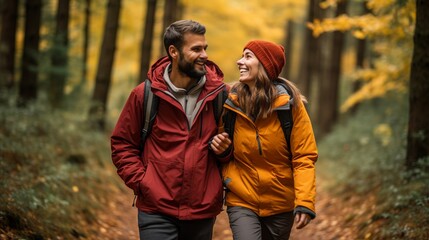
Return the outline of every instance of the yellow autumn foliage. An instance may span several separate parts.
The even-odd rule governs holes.
[[[246,1],[240,0],[214,0],[210,1],[180,0],[184,10],[182,18],[196,20],[205,25],[207,29],[206,37],[209,46],[208,51],[209,59],[217,63],[225,74],[225,81],[230,82],[238,78],[236,63],[242,53],[242,48],[248,40],[258,38],[283,43],[285,36],[285,25],[288,19],[292,19],[303,22],[305,17],[307,2],[298,0],[250,0]],[[112,91],[116,90],[118,86],[124,86],[124,82],[137,81],[140,64],[140,47],[143,36],[143,29],[146,10],[146,1],[136,0],[127,0],[122,2],[119,27],[112,80]],[[90,44],[88,64],[88,83],[91,88],[97,70],[97,66],[103,31],[107,4],[108,0],[94,0],[92,4],[90,34]],[[70,36],[71,40],[70,56],[81,56],[82,51],[83,8],[83,4],[79,1],[71,1],[71,32]],[[151,63],[155,62],[159,57],[159,50],[161,46],[163,8],[164,1],[157,1],[156,22],[154,28],[153,48],[151,50]],[[51,6],[49,11],[54,13],[57,0],[49,0]],[[116,93],[112,93],[110,101],[116,102],[118,97]],[[79,81],[79,76],[74,81]]]
[[[208,52],[209,58],[217,63],[221,68],[225,75],[225,82],[231,82],[237,80],[238,74],[236,62],[241,56],[244,45],[251,39],[264,39],[283,44],[285,36],[285,25],[288,19],[304,19],[306,12],[306,1],[292,0],[273,0],[269,1],[257,0],[251,0],[247,1],[239,0],[215,0],[208,2],[193,0],[183,0],[185,7],[185,18],[197,20],[204,24],[207,28],[206,38],[209,45]]]
[[[415,12],[415,2],[410,0],[404,5],[400,5],[394,0],[367,0],[367,6],[371,13],[358,16],[343,15],[333,18],[317,19],[310,23],[308,23],[308,27],[313,30],[313,36],[317,37],[326,32],[339,31],[350,31],[355,38],[362,39],[371,39],[371,49],[375,57],[372,61],[372,67],[365,69],[357,69],[353,75],[353,80],[358,81],[362,81],[363,85],[358,91],[349,96],[341,106],[341,111],[344,112],[356,104],[365,100],[378,97],[383,97],[386,93],[394,91],[402,92],[407,90],[413,45],[412,38],[414,32]],[[329,0],[322,2],[321,7],[335,7],[338,0]]]
[[[357,70],[353,75],[353,79],[360,79],[366,85],[343,103],[342,112],[365,99],[383,96],[387,91],[406,90],[412,46],[412,35],[414,30],[415,14],[415,2],[410,0],[404,5],[398,5],[396,0],[368,0],[367,5],[372,13],[358,16],[342,15],[336,18],[319,19],[307,24],[313,31],[314,36],[319,36],[325,32],[340,31],[350,31],[354,37],[361,39],[371,39],[371,46],[376,58],[371,69]],[[308,1],[292,0],[213,0],[209,2],[193,0],[180,0],[184,7],[183,18],[198,20],[207,27],[206,39],[209,45],[208,51],[209,59],[217,63],[225,74],[225,82],[235,81],[238,76],[236,62],[242,54],[242,48],[247,41],[258,38],[284,43],[285,37],[285,25],[289,19],[304,23]],[[144,18],[146,13],[146,1],[136,0],[123,1],[120,17],[120,25],[113,72],[112,91],[118,91],[128,92],[127,88],[134,84],[138,76],[140,57],[140,46],[143,35]],[[102,38],[107,4],[107,0],[95,0],[92,4],[90,33],[91,33],[88,64],[88,84],[89,89],[94,81]],[[69,55],[78,59],[82,52],[83,4],[79,1],[72,1],[70,41]],[[158,1],[152,53],[152,63],[158,58],[161,45],[163,5],[165,1]],[[326,0],[319,5],[323,8],[336,7],[338,0]],[[79,71],[71,71],[74,76],[70,79],[69,84],[76,84],[79,80]],[[57,1],[51,0],[47,11],[54,13]],[[120,94],[113,92],[110,98],[110,102],[119,102]],[[42,40],[42,48],[46,48],[46,40]],[[292,60],[288,59],[288,64],[295,64]],[[17,38],[22,41],[20,31]],[[53,30],[43,29],[43,33]]]

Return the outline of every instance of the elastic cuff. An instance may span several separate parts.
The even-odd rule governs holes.
[[[309,214],[308,215],[312,218],[310,219],[314,219],[316,216],[316,214],[311,210],[306,207],[300,206],[299,206],[295,208],[294,211],[294,215],[298,212]]]
[[[209,150],[213,151],[213,149],[211,147],[212,142],[214,137],[212,137],[208,142],[208,146]]]
[[[218,157],[221,157],[222,158],[227,156],[231,153],[232,149],[232,143],[231,146],[226,149],[223,153],[218,155]]]

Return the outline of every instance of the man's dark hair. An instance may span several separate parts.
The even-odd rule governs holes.
[[[173,23],[165,30],[164,37],[164,46],[169,58],[170,58],[171,61],[171,57],[167,48],[171,45],[175,46],[179,51],[181,51],[184,44],[184,35],[187,33],[191,33],[200,35],[204,35],[206,31],[206,27],[201,24],[195,21],[191,20],[180,20]]]

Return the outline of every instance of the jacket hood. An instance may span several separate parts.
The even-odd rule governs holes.
[[[148,79],[152,82],[152,86],[156,88],[160,88],[167,89],[163,79],[163,74],[165,70],[165,69],[171,62],[167,56],[164,56],[156,61],[150,68],[147,75]]]
[[[285,88],[280,85],[276,85],[277,91],[278,91],[278,95],[272,104],[273,108],[273,109],[280,110],[285,109],[289,109],[293,103],[293,98],[291,99],[289,94]],[[227,99],[226,104],[234,108],[239,109],[241,109],[240,108],[238,100],[238,96],[236,92],[232,90],[229,94],[228,101]]]

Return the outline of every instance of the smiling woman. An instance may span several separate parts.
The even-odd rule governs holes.
[[[243,55],[243,57],[238,60],[237,63],[240,72],[239,81],[253,86],[255,83],[254,79],[256,79],[256,77],[259,71],[259,65],[260,67],[259,61],[254,54],[250,50],[246,49],[245,48]]]
[[[239,82],[233,85],[228,99],[224,105],[226,116],[234,114],[235,120],[225,117],[223,125],[216,136],[212,140],[210,146],[222,164],[222,176],[227,190],[226,199],[227,211],[234,239],[270,239],[283,240],[288,239],[294,220],[297,229],[303,228],[316,216],[315,209],[315,163],[318,157],[318,153],[310,119],[306,111],[304,104],[305,99],[291,82],[279,77],[281,71],[285,63],[284,49],[281,45],[263,40],[251,40],[243,47],[243,57],[237,61],[240,74]],[[289,140],[283,129],[280,119],[281,113],[285,108],[292,117],[292,133]]]

